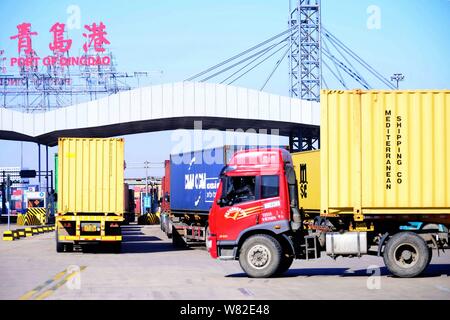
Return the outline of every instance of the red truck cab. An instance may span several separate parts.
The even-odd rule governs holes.
[[[292,214],[297,214],[293,208],[297,208],[297,194],[294,171],[291,156],[287,150],[281,149],[240,150],[222,170],[220,184],[209,217],[210,234],[208,247],[212,257],[227,260],[234,260],[238,258],[238,251],[242,244],[253,235],[263,236],[267,235],[273,238],[278,238],[277,243],[290,241],[283,241],[284,235],[292,229],[291,220],[299,223],[299,217],[291,218]],[[270,252],[270,242],[268,248],[256,247],[247,254],[251,255],[250,259],[261,260],[255,264],[263,266],[275,257]],[[288,254],[286,258],[282,256],[276,258],[288,260],[281,264],[290,266],[293,259],[292,254]],[[276,250],[282,248],[275,244]],[[274,270],[267,270],[268,274]],[[269,237],[267,241],[271,241]]]

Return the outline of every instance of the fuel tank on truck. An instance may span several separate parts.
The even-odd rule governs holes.
[[[442,217],[444,223],[448,222],[450,211],[450,90],[376,91],[378,90],[362,91],[358,90],[346,91],[322,90],[321,95],[321,148],[320,152],[321,176],[321,214],[337,213],[368,214],[387,214],[394,215],[423,214],[434,218]]]

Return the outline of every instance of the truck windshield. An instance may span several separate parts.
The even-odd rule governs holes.
[[[224,180],[223,198],[224,198],[229,202],[236,203],[240,203],[249,201],[253,201],[256,199],[255,194],[255,176],[240,176],[238,177],[225,177]]]

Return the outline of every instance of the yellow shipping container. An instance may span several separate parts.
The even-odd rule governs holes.
[[[292,154],[292,158],[297,181],[298,183],[298,191],[299,207],[307,212],[314,211],[318,211],[320,207],[320,151],[316,150],[317,151],[309,151],[294,153]]]
[[[59,160],[58,167],[59,178],[58,191],[58,214],[65,214],[69,213],[78,214],[113,214],[122,216],[124,209],[124,139],[78,138],[59,138],[58,145]]]
[[[360,220],[362,214],[450,214],[450,90],[378,91],[325,91],[321,92],[321,206],[322,214],[338,213],[353,213]]]

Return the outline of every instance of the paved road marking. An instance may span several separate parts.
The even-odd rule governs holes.
[[[239,290],[243,295],[250,296],[254,296],[254,293],[250,290],[246,288],[238,288],[238,292]]]
[[[67,269],[64,269],[66,270],[60,272],[54,276],[55,277],[49,279],[42,284],[29,291],[25,294],[20,297],[19,300],[26,300],[30,299],[33,295],[37,293],[47,286],[54,282],[55,281],[59,280],[67,271]]]
[[[61,281],[57,283],[51,288],[38,295],[38,296],[33,299],[35,300],[41,300],[45,299],[49,296],[53,294],[55,291],[66,283],[72,278],[82,272],[86,267],[87,266],[81,266],[79,271],[73,272],[71,273],[66,275]]]
[[[434,286],[438,289],[442,291],[449,292],[450,294],[450,288],[449,288],[439,285]]]
[[[79,273],[79,272],[75,272],[68,274],[66,269],[58,273],[52,278],[49,279],[40,285],[29,291],[20,297],[19,300],[30,300],[33,296],[37,294],[45,288],[56,282],[62,278],[64,278],[50,289],[41,294],[34,298],[35,299],[40,300],[44,299],[53,293],[57,289],[63,285],[74,276]],[[80,267],[80,272],[83,270],[87,267],[84,266]]]

